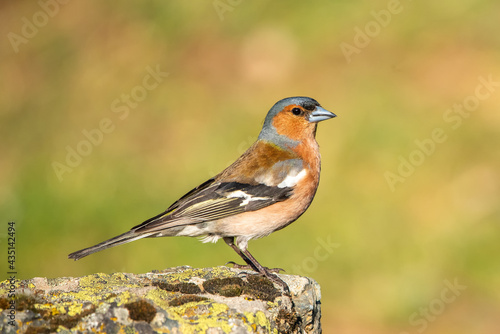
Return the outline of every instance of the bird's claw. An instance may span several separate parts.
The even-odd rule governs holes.
[[[236,263],[232,261],[230,261],[225,264],[225,265],[229,265],[229,264],[233,265],[233,268],[239,269],[252,270],[256,270],[249,265],[241,265]],[[270,268],[264,267],[265,270],[272,273],[276,273],[277,274],[281,272],[285,272],[285,270],[281,268]]]
[[[291,293],[289,288],[286,282],[285,282],[275,274],[268,274],[270,275],[265,275],[268,279],[282,287],[283,290],[285,294],[286,295],[290,297],[291,297]]]
[[[291,293],[289,288],[287,284],[280,278],[275,274],[277,274],[281,271],[285,271],[281,268],[275,268],[269,269],[271,268],[264,267],[264,268],[266,272],[265,273],[257,272],[258,275],[261,275],[266,277],[274,283],[275,283],[282,287],[282,288],[284,292],[287,296],[291,296]],[[236,263],[232,261],[230,261],[225,264],[227,265],[229,264],[233,265],[233,268],[256,271],[256,270],[249,265],[241,265]]]

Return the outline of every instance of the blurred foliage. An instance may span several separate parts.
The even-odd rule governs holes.
[[[458,2],[403,1],[384,27],[373,18],[395,1],[283,2],[249,1],[179,2],[154,1],[105,3],[96,1],[59,3],[54,0],[38,2],[3,2],[0,17],[2,37],[0,71],[0,217],[5,225],[1,240],[4,249],[8,220],[17,222],[17,265],[20,278],[84,275],[93,272],[140,272],[180,265],[208,267],[239,259],[225,244],[204,244],[189,238],[149,239],[108,250],[76,262],[69,261],[66,254],[116,235],[165,209],[179,196],[228,165],[255,140],[267,110],[280,98],[298,95],[311,96],[340,117],[319,125],[318,136],[323,158],[322,180],[316,198],[308,212],[289,228],[250,244],[250,250],[263,264],[309,275],[322,283],[323,325],[326,333],[382,333],[402,331],[434,333],[498,333],[500,329],[500,268],[497,257],[500,252],[500,86],[496,86],[454,129],[446,117],[448,109],[473,97],[482,78],[500,82],[500,36],[498,32],[499,1],[469,0]],[[53,162],[65,163],[68,147],[76,149],[86,138],[82,132],[98,129],[103,119],[109,119],[114,126],[60,182],[52,166]],[[441,129],[447,138],[422,159],[411,174],[391,187],[385,173],[397,173],[402,158],[407,159],[419,149],[415,141],[428,141],[435,129]],[[150,67],[169,74],[124,114],[114,112],[113,102],[138,91]],[[354,44],[357,29],[371,28],[372,38],[347,60],[342,51],[342,43]],[[438,309],[442,291],[454,280],[467,287],[455,300]],[[22,36],[25,22],[39,25],[20,45],[12,42],[13,35]],[[329,241],[339,245],[330,253],[314,251]],[[431,318],[420,315],[421,310],[431,307]],[[230,6],[218,13],[215,4]],[[44,9],[40,3],[53,4]]]

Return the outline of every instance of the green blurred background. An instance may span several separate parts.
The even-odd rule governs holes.
[[[227,166],[256,139],[266,112],[278,99],[298,95],[311,96],[340,117],[320,124],[317,137],[323,156],[322,178],[316,198],[308,212],[286,229],[250,244],[250,251],[265,265],[314,277],[322,286],[323,327],[326,333],[500,333],[500,84],[500,1],[351,1],[283,2],[220,0],[204,2],[157,1],[131,2],[70,1],[66,2],[2,2],[0,14],[1,40],[0,85],[0,206],[2,250],[6,248],[7,221],[16,221],[18,278],[76,276],[97,272],[142,272],[182,265],[209,267],[240,260],[224,243],[204,244],[189,238],[149,239],[114,248],[73,263],[66,254],[116,235],[167,208],[178,197]],[[95,130],[107,118],[114,126],[72,169],[57,176],[52,163],[66,164],[67,149],[85,149],[83,130]],[[169,72],[159,84],[120,113],[114,112],[125,94],[139,94],[148,68]],[[469,111],[460,116],[449,109],[465,103]],[[433,131],[442,131],[438,141],[430,142]],[[413,161],[415,167],[401,167],[402,159]],[[426,154],[420,152],[416,142],[425,143]],[[481,82],[490,80],[489,90]],[[460,285],[451,291],[449,284]]]

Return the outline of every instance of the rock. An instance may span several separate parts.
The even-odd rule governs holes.
[[[7,280],[0,283],[0,333],[76,333],[87,332],[110,333],[307,333],[321,333],[320,316],[320,287],[313,279],[299,276],[279,275],[289,286],[293,298],[283,295],[282,290],[266,278],[243,270],[225,267],[204,268],[200,269],[184,266],[139,275],[127,273],[97,274],[76,278],[35,278],[16,282],[15,298],[10,298],[9,293],[11,282]]]

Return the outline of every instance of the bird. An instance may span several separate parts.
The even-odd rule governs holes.
[[[235,162],[218,174],[185,194],[172,204],[163,212],[133,227],[129,231],[90,247],[69,254],[68,258],[77,260],[99,251],[143,238],[177,236],[200,237],[202,242],[216,242],[222,238],[247,264],[239,267],[249,268],[282,286],[285,292],[290,293],[287,284],[276,275],[276,271],[263,266],[256,260],[248,250],[248,244],[250,240],[264,237],[287,226],[299,218],[309,207],[318,189],[321,166],[319,146],[315,138],[318,123],[337,116],[325,109],[314,99],[309,97],[297,96],[282,99],[275,103],[266,115],[262,128],[257,139]]]

